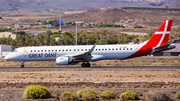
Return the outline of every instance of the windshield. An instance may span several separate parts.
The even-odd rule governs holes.
[[[16,52],[17,54],[17,50],[13,50],[12,52]]]

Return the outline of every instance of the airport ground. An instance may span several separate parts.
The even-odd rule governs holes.
[[[180,92],[180,80],[179,82],[180,74],[180,65],[179,57],[153,57],[149,58],[145,57],[141,57],[141,58],[126,60],[119,61],[115,60],[107,60],[96,62],[92,67],[88,68],[84,68],[77,66],[79,65],[73,66],[56,66],[54,61],[44,62],[25,62],[25,68],[19,68],[20,64],[17,62],[7,61],[1,60],[0,65],[0,101],[7,100],[11,101],[18,100],[16,101],[26,100],[22,98],[22,96],[24,91],[29,85],[33,85],[38,84],[46,87],[52,92],[52,96],[55,97],[57,93],[61,93],[67,91],[75,92],[80,89],[89,88],[95,88],[98,94],[107,89],[115,89],[118,93],[118,95],[123,92],[129,89],[137,92],[141,100],[145,101],[145,95],[152,91],[157,91],[166,92],[171,99],[178,101],[174,96],[176,92]],[[54,101],[56,98],[49,98],[51,99],[46,99],[46,101]],[[117,66],[117,62],[119,65]],[[131,64],[130,66],[127,64]],[[39,99],[36,100],[39,101]]]

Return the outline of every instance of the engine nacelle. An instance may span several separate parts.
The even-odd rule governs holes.
[[[60,57],[56,58],[56,61],[57,65],[68,65],[73,62],[72,61],[70,58],[66,57]]]

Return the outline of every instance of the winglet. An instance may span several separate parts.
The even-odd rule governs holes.
[[[93,52],[96,45],[96,44],[87,52],[92,53]]]

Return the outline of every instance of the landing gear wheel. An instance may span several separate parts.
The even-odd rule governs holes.
[[[90,67],[92,65],[89,63],[82,63],[81,66],[84,67]]]
[[[21,68],[24,68],[24,61],[19,61],[21,64]]]
[[[86,67],[90,67],[91,65],[92,64],[88,63],[87,62]]]
[[[24,68],[24,65],[21,65],[21,68]]]
[[[86,67],[86,64],[84,63],[81,64],[82,67]]]

